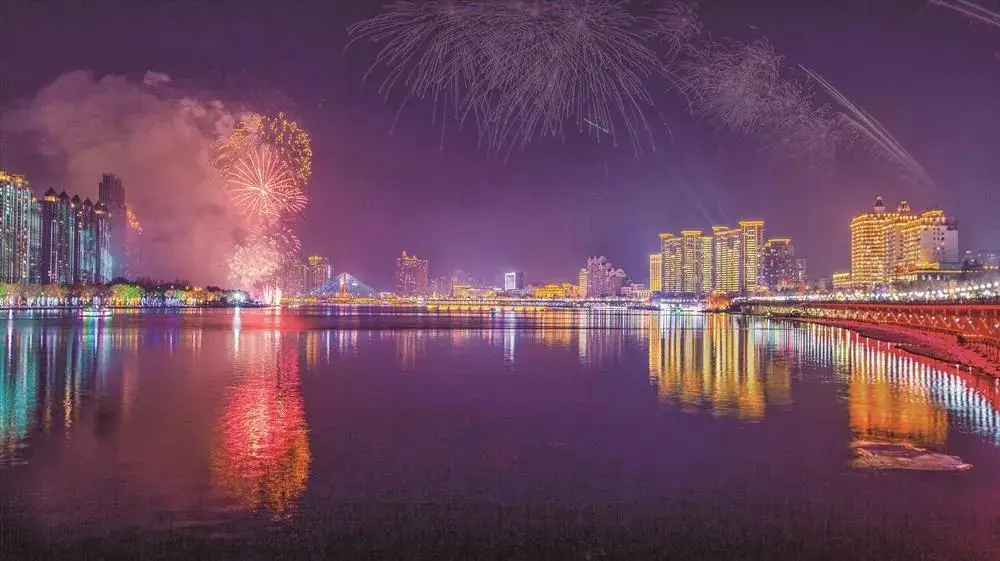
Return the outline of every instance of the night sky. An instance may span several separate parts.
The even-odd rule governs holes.
[[[375,79],[366,85],[362,78],[376,51],[366,44],[345,50],[347,25],[378,10],[378,3],[358,1],[295,2],[257,5],[229,2],[28,3],[11,0],[0,7],[0,108],[16,106],[64,73],[80,69],[141,79],[147,70],[165,73],[192,95],[244,102],[266,109],[286,108],[314,135],[314,178],[308,190],[311,200],[299,229],[306,253],[329,255],[337,271],[348,271],[378,288],[390,288],[393,260],[402,249],[429,259],[432,277],[460,268],[496,283],[505,270],[524,270],[527,283],[572,279],[589,255],[605,255],[639,282],[647,282],[646,254],[657,249],[657,234],[752,218],[767,220],[769,236],[792,236],[798,253],[809,259],[812,278],[848,267],[848,219],[882,195],[890,207],[905,197],[916,211],[937,205],[959,218],[961,249],[1000,248],[996,179],[1000,174],[1000,30],[918,1],[703,1],[700,12],[711,35],[745,41],[767,37],[791,68],[803,63],[818,71],[890,129],[938,182],[934,190],[916,186],[891,165],[864,154],[839,158],[835,165],[817,169],[763,153],[756,141],[722,136],[688,113],[684,100],[672,92],[657,92],[667,128],[657,124],[657,151],[636,156],[626,139],[620,146],[582,134],[535,142],[505,159],[477,146],[475,131],[440,130],[427,104],[409,102],[393,126],[402,99],[381,99]],[[7,170],[45,178],[44,164],[7,140],[0,162]],[[33,182],[37,192],[49,185]]]

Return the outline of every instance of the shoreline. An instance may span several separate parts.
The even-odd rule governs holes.
[[[987,359],[959,344],[957,336],[934,333],[898,326],[889,326],[842,320],[819,319],[797,317],[793,318],[780,318],[793,321],[811,323],[850,330],[866,338],[875,339],[891,344],[906,352],[955,366],[961,366],[976,374],[1000,378],[1000,367]]]

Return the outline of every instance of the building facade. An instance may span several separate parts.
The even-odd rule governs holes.
[[[110,173],[104,173],[98,188],[98,202],[103,204],[110,230],[111,246],[110,250],[112,275],[113,279],[127,275],[126,266],[127,253],[126,244],[128,223],[125,189],[120,178]]]
[[[304,277],[305,292],[311,291],[323,285],[333,278],[333,268],[328,258],[319,256],[310,256],[305,260]]]
[[[743,291],[742,240],[741,230],[737,228],[732,228],[725,226],[713,226],[713,233],[714,242],[713,246],[714,262],[715,267],[713,288],[717,291],[729,294],[735,294]]]
[[[41,239],[40,234],[40,217],[37,202],[33,196],[28,183],[22,176],[10,175],[0,171],[0,283],[21,283],[38,282],[36,278]]]
[[[662,253],[658,253],[649,254],[649,286],[651,292],[660,292],[662,289],[663,268]]]
[[[523,272],[507,272],[504,276],[504,291],[516,291],[524,289],[524,277]]]
[[[593,298],[614,297],[619,296],[626,279],[626,275],[622,269],[616,269],[604,256],[588,259],[586,268],[587,274],[587,284],[586,297]]]
[[[409,256],[404,249],[396,261],[395,274],[395,295],[400,296],[417,296],[429,294],[428,261],[414,256]]]
[[[741,233],[741,244],[743,276],[743,285],[740,292],[751,293],[760,291],[759,273],[760,253],[764,240],[764,221],[740,221],[739,226]]]
[[[851,222],[851,284],[853,288],[862,289],[878,287],[912,278],[915,272],[962,268],[958,248],[958,226],[955,220],[945,216],[942,210],[931,210],[918,215],[913,214],[908,203],[902,200],[895,212],[888,212],[881,197],[877,197],[872,211],[855,217]]]
[[[761,251],[760,266],[760,286],[770,291],[776,291],[786,289],[799,284],[796,259],[794,253],[794,248],[789,238],[774,238],[766,241]]]

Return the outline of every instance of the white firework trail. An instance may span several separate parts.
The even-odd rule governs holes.
[[[852,132],[870,140],[879,152],[891,160],[896,162],[915,179],[925,186],[930,187],[934,186],[934,180],[923,167],[881,123],[865,110],[854,103],[838,90],[829,82],[817,73],[807,67],[800,65],[801,70],[819,84],[844,111],[840,116],[843,126]]]
[[[970,18],[992,25],[996,27],[1000,27],[1000,13],[992,11],[978,4],[965,0],[929,0],[930,4],[946,8],[962,14]]]

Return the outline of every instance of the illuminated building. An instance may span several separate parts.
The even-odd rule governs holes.
[[[504,276],[504,290],[509,291],[524,290],[524,279],[523,272],[507,272]]]
[[[901,202],[896,212],[887,212],[882,197],[877,197],[873,211],[856,216],[851,222],[851,283],[854,288],[868,288],[882,286],[888,283],[890,274],[897,264],[902,264],[904,251],[903,232],[905,225],[914,220],[906,201]]]
[[[614,297],[619,295],[626,276],[622,269],[616,269],[602,256],[597,258],[589,258],[587,262],[587,287],[586,294],[588,298]]]
[[[113,234],[110,222],[110,216],[104,204],[99,202],[93,206],[92,229],[94,241],[95,263],[95,283],[110,283],[114,278],[114,267],[115,263],[112,253]]]
[[[441,297],[451,297],[453,293],[453,288],[455,284],[455,279],[449,275],[435,278],[431,282],[431,292],[434,296]]]
[[[74,280],[74,259],[76,216],[71,204],[69,196],[64,192],[58,194],[52,189],[48,189],[41,200],[41,256],[39,264],[40,270],[39,278],[43,284],[71,284]]]
[[[40,216],[38,207],[27,182],[22,176],[10,175],[0,170],[0,282],[9,283],[19,283],[38,282],[31,273],[37,271],[37,258],[40,248]]]
[[[571,297],[573,294],[572,285],[554,284],[548,284],[534,288],[533,295],[535,298],[558,299],[565,299]]]
[[[851,273],[847,272],[841,272],[839,273],[835,273],[832,277],[832,288],[835,290],[844,290],[852,287]]]
[[[399,296],[415,296],[429,294],[428,261],[414,256],[408,256],[405,249],[396,261],[395,276],[395,293]]]
[[[327,258],[319,256],[311,256],[306,259],[305,268],[305,291],[309,292],[327,283],[333,276],[333,270],[332,266]]]
[[[668,233],[660,233],[663,273],[661,287],[663,293],[679,293],[683,291],[682,277],[683,249],[682,239]]]
[[[764,221],[740,221],[739,226],[741,233],[741,241],[743,280],[742,292],[756,292],[760,290],[759,284],[759,270],[760,250],[763,243],[764,231]]]
[[[760,260],[760,285],[770,291],[793,287],[799,284],[796,260],[794,256],[794,248],[789,238],[774,238],[766,241],[762,249]]]
[[[742,243],[741,230],[737,228],[731,228],[724,226],[713,226],[714,248],[714,289],[729,294],[734,294],[742,291],[742,273],[743,269],[741,264],[742,250]]]
[[[585,268],[579,272],[578,277],[578,292],[581,298],[586,298],[588,295],[589,275],[589,271]]]
[[[796,283],[802,286],[808,285],[808,279],[807,260],[802,257],[794,257],[794,269],[795,273],[794,278]]]
[[[662,289],[663,268],[662,253],[654,253],[649,255],[649,287],[652,292],[660,292]]]
[[[700,236],[701,247],[699,251],[700,267],[699,280],[700,284],[698,290],[700,294],[707,294],[713,290],[714,284],[714,241],[712,236]]]
[[[954,219],[946,217],[942,210],[928,210],[901,228],[902,261],[895,270],[909,271],[947,268],[949,266],[954,267],[959,264],[958,237],[958,225]]]
[[[996,270],[1000,269],[1000,251],[994,250],[984,250],[972,251],[970,250],[965,252],[965,256],[964,261],[974,266],[978,266],[988,270]]]
[[[112,174],[104,173],[99,186],[98,202],[103,204],[110,230],[111,277],[119,277],[125,275],[127,227],[127,212],[125,191],[121,179]]]
[[[89,284],[95,282],[97,270],[97,242],[95,231],[93,204],[88,198],[85,203],[80,200],[79,196],[74,195],[70,202],[74,212],[76,228],[73,233],[73,282],[79,284]]]

